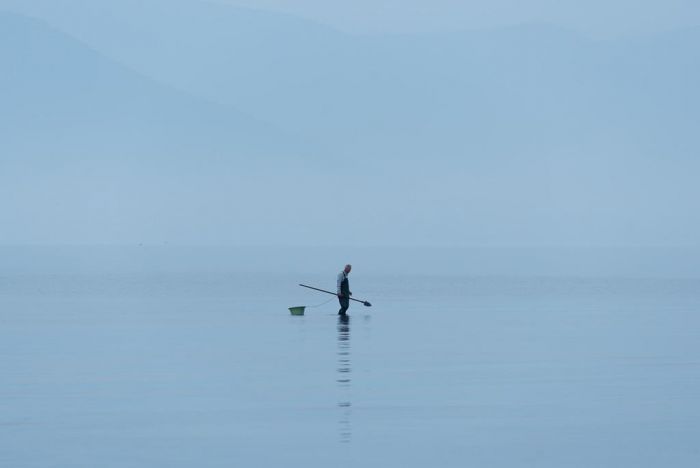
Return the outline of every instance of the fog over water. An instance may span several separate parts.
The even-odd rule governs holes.
[[[618,36],[599,39],[560,20],[534,22],[519,14],[494,27],[475,28],[457,3],[442,6],[456,18],[465,17],[463,29],[399,34],[349,32],[288,14],[192,0],[97,1],[0,1],[2,76],[0,203],[2,244],[213,244],[217,245],[618,246],[696,247],[700,226],[695,211],[698,142],[700,66],[696,52],[700,31],[692,22],[696,8],[677,2],[658,15],[676,18],[668,26],[632,32],[620,23]],[[415,14],[408,4],[381,12],[383,18]],[[578,14],[584,20],[601,11],[593,4]],[[651,18],[655,7],[650,3],[637,7]],[[533,11],[547,12],[543,4],[532,3]],[[311,3],[296,5],[309,12]]]

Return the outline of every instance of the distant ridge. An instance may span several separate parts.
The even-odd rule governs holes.
[[[695,49],[700,40],[700,28],[615,40],[595,41],[553,24],[527,24],[493,30],[442,33],[362,36],[346,34],[314,22],[278,14],[204,2],[152,0],[92,3],[66,0],[59,6],[51,1],[22,2],[5,0],[9,8],[32,13],[79,37],[104,54],[157,81],[208,100],[235,107],[304,140],[321,144],[331,153],[369,160],[419,158],[430,152],[453,162],[475,152],[497,158],[530,157],[573,150],[596,154],[631,152],[655,157],[672,144],[681,156],[699,151],[692,129],[700,120],[700,90],[693,84],[700,80],[700,66]]]
[[[0,62],[8,72],[0,74],[0,86],[4,90],[0,115],[0,130],[12,150],[5,155],[58,155],[72,158],[78,155],[133,156],[155,158],[190,155],[194,158],[282,157],[300,149],[293,140],[271,125],[250,117],[228,105],[213,103],[177,90],[173,86],[160,84],[107,58],[93,48],[53,28],[41,21],[20,15],[0,11]]]

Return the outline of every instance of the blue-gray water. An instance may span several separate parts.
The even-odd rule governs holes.
[[[266,273],[80,273],[3,272],[0,281],[0,465],[8,467],[225,467],[238,466],[579,467],[695,467],[700,461],[697,439],[700,432],[700,280],[659,279],[442,276],[410,274],[366,275],[358,264],[350,279],[355,296],[372,301],[371,309],[353,302],[348,323],[338,322],[336,302],[308,309],[303,317],[292,317],[286,307],[318,304],[333,297],[298,288],[299,281],[333,289],[335,270],[329,275]]]

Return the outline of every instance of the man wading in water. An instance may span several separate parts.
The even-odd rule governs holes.
[[[337,314],[341,316],[345,316],[350,304],[350,296],[353,294],[350,292],[349,285],[348,276],[352,268],[351,264],[347,264],[342,271],[338,274],[337,281],[337,294],[341,308]]]

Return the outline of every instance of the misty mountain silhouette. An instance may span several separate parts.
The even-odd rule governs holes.
[[[659,155],[672,146],[680,154],[691,154],[698,149],[693,129],[698,122],[700,65],[693,50],[700,41],[700,30],[692,29],[645,37],[596,41],[554,26],[532,24],[486,31],[433,34],[371,36],[348,35],[314,22],[277,14],[191,0],[126,0],[118,2],[38,1],[27,4],[5,0],[6,5],[42,17],[112,58],[157,81],[205,99],[236,108],[338,153],[366,160],[441,157],[456,159],[475,154],[504,158],[576,151],[591,154],[630,153]]]
[[[697,195],[700,60],[696,54],[700,28],[644,36],[595,41],[562,28],[535,24],[486,31],[393,35],[349,35],[318,24],[288,16],[188,0],[121,0],[117,2],[0,0],[9,13],[0,16],[0,165],[4,190],[5,239],[43,241],[177,239],[183,242],[316,243],[379,244],[694,245],[698,236],[692,212]]]
[[[293,141],[273,126],[246,115],[227,105],[209,102],[157,82],[114,62],[85,44],[37,20],[14,14],[2,13],[0,17],[0,61],[3,65],[3,72],[0,76],[3,109],[0,113],[0,131],[9,150],[5,157],[15,155],[35,155],[71,157],[172,158],[210,158],[233,159],[241,157],[252,159],[257,156],[278,157],[298,150]]]

